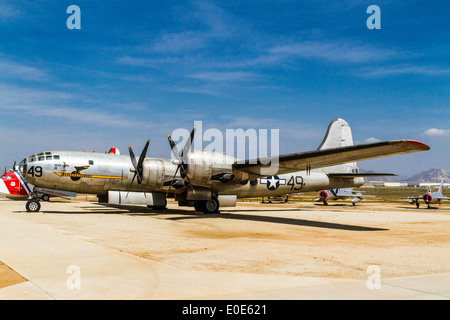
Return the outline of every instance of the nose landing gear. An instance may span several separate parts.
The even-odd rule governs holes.
[[[26,204],[26,210],[29,212],[39,212],[39,211],[41,207],[39,200],[33,198],[33,199],[28,200]]]

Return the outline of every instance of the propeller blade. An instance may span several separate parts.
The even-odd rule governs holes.
[[[168,140],[171,147],[172,152],[177,160],[179,161],[176,171],[168,190],[167,195],[174,183],[175,176],[180,169],[180,174],[183,180],[187,177],[188,185],[191,190],[194,190],[193,186],[187,174],[188,167],[187,158],[187,154],[189,153],[197,127],[195,125],[190,135],[183,148],[181,154],[175,144],[170,135],[168,135]]]
[[[132,164],[134,168],[134,174],[126,197],[128,197],[128,195],[130,191],[134,181],[137,177],[137,182],[140,186],[141,185],[143,178],[142,180],[143,168],[143,163],[145,159],[148,148],[149,147],[150,139],[148,139],[143,149],[137,163],[135,155],[130,145],[128,147],[129,152]],[[147,199],[146,194],[144,189],[142,185],[141,188],[145,196]]]
[[[149,141],[147,141],[145,146],[142,152],[141,153],[138,164],[137,163],[137,168],[141,169],[142,171],[142,166],[144,159],[145,159],[148,148],[149,147],[150,139],[147,140]]]
[[[129,144],[128,148],[131,160],[132,163],[135,170],[137,169],[137,164],[135,156],[133,151],[130,145]]]
[[[194,126],[193,130],[192,130],[189,138],[186,142],[184,147],[182,151],[181,157],[184,158],[187,154],[189,151],[195,134],[196,128],[196,126]]]
[[[181,160],[178,150],[176,146],[176,145],[172,139],[170,135],[168,135],[168,140],[171,147],[172,152],[175,157],[177,160]]]
[[[141,184],[143,179],[143,163],[145,159],[148,148],[149,147],[150,139],[148,139],[144,148],[142,151],[137,164],[137,172],[138,184]],[[144,193],[145,195],[145,192]]]
[[[126,198],[128,198],[129,193],[131,189],[133,183],[137,175],[136,172],[133,176],[130,186],[127,193]],[[141,184],[142,192],[144,193],[145,199],[146,197],[147,199],[146,194],[144,189]]]
[[[133,183],[135,179],[136,175],[136,172],[133,176],[130,186],[127,193],[126,198],[127,198],[130,191]]]
[[[150,142],[150,138],[146,143],[145,147],[142,151],[138,162],[136,162],[136,158],[134,153],[130,145],[128,147],[131,160],[133,166],[135,171],[135,177],[137,176],[138,185],[142,183],[143,162],[145,159],[148,148]]]
[[[166,198],[169,193],[171,188],[172,187],[175,180],[175,177],[180,167],[178,165],[177,168],[173,177],[170,185],[168,190],[166,194]]]

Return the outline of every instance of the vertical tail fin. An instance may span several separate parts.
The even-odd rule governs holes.
[[[329,125],[326,133],[324,138],[322,142],[316,150],[320,150],[353,145],[353,140],[350,126],[348,124],[344,119],[340,118],[335,118],[337,119],[332,120]]]
[[[438,193],[442,194],[443,190],[443,187],[444,179],[442,179],[438,190]]]
[[[340,118],[336,118],[330,122],[327,131],[323,140],[317,149],[317,150],[321,150],[342,147],[349,146],[353,146],[353,141],[351,129],[348,123],[344,119]],[[358,168],[355,162],[331,167],[333,172],[356,173],[358,172]]]

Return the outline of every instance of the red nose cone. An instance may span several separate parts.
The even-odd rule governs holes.
[[[328,197],[328,193],[325,191],[321,191],[319,195],[320,197],[320,199],[324,200]]]

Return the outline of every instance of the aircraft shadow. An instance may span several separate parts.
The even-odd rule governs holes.
[[[196,212],[191,210],[175,209],[167,209],[163,210],[146,208],[141,206],[133,206],[106,204],[95,204],[91,207],[84,207],[89,210],[91,209],[94,211],[69,211],[40,211],[46,214],[115,214],[137,216],[151,216],[155,217],[160,216],[164,219],[175,221],[191,219],[226,219],[246,221],[263,222],[277,224],[312,227],[352,231],[388,231],[389,229],[360,226],[320,221],[309,220],[296,218],[277,217],[266,215],[262,215],[233,213],[232,211],[224,210],[220,213],[216,214],[205,214]],[[285,208],[277,211],[298,211],[298,209]],[[245,212],[257,212],[259,211],[250,209]],[[117,211],[113,211],[107,208],[111,208],[120,209]],[[172,216],[166,217],[169,215],[178,215]]]
[[[175,221],[179,220],[192,219],[208,219],[212,218],[227,219],[248,221],[263,222],[281,224],[312,227],[334,229],[353,231],[387,231],[390,229],[368,227],[335,223],[302,219],[294,218],[275,217],[271,216],[253,215],[238,214],[232,213],[226,213],[225,212],[218,214],[192,214],[187,217],[171,217],[166,219]]]

